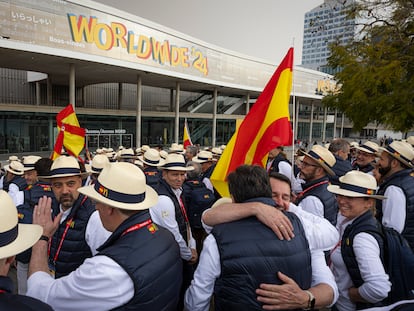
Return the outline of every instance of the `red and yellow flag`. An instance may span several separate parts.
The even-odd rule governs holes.
[[[78,157],[80,153],[84,147],[85,141],[85,129],[80,127],[77,117],[75,113],[71,104],[68,105],[56,115],[57,126],[59,131],[51,158],[54,160],[56,158],[60,155],[63,147],[65,147],[65,150],[71,155]]]
[[[183,140],[183,145],[184,149],[188,146],[194,145],[193,144],[191,140],[188,128],[187,120],[185,119],[184,125]]]
[[[230,140],[223,152],[210,179],[218,192],[223,196],[229,196],[228,188],[226,180],[228,174],[233,171],[239,166],[243,164],[256,164],[264,167],[266,162],[269,151],[279,146],[291,145],[293,137],[289,114],[289,102],[292,85],[293,57],[294,51],[291,47],[282,61],[258,98],[256,102]]]

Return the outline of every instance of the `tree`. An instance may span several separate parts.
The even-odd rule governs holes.
[[[328,59],[328,65],[338,71],[334,76],[340,88],[338,92],[329,94],[323,98],[322,103],[327,106],[337,108],[343,112],[354,124],[355,130],[360,130],[370,122],[384,125],[393,130],[405,132],[413,128],[414,124],[414,0],[409,1],[405,0],[363,0],[350,6],[348,16],[355,21],[363,21],[356,24],[357,33],[353,40],[345,44],[338,41],[330,45],[331,55]]]

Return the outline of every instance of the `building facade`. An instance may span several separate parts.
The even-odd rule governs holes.
[[[256,100],[278,65],[269,63],[217,47],[125,12],[114,10],[107,12],[108,8],[92,1],[34,0],[0,0],[0,133],[0,154],[52,151],[57,132],[55,118],[57,113],[69,103],[74,105],[81,126],[87,129],[87,147],[92,151],[99,147],[137,146],[144,144],[168,144],[182,141],[183,121],[187,119],[193,142],[205,146],[226,144],[235,131],[237,120],[242,120]],[[291,118],[296,138],[305,141],[324,141],[349,133],[352,126],[341,114],[321,107],[320,102],[324,93],[335,84],[330,75],[317,71],[295,66],[290,106]]]

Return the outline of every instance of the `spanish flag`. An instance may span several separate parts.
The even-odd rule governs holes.
[[[255,164],[264,167],[266,163],[269,151],[279,146],[291,145],[293,136],[289,113],[289,102],[292,85],[293,57],[295,51],[291,47],[282,61],[247,115],[228,143],[214,170],[210,179],[218,192],[223,196],[230,196],[226,180],[228,174],[233,171],[239,166],[245,164]]]
[[[78,157],[80,153],[84,147],[85,143],[85,129],[80,127],[77,117],[75,113],[71,104],[68,105],[56,115],[57,126],[59,131],[51,158],[53,160],[58,157],[61,153],[62,147],[65,147],[65,150],[71,155]]]
[[[188,146],[194,145],[193,144],[191,140],[188,128],[187,120],[186,118],[184,124],[183,141],[183,145],[184,149]]]

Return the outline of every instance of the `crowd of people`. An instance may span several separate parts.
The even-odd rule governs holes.
[[[241,165],[227,176],[230,198],[220,196],[210,178],[225,146],[201,149],[195,146],[172,145],[167,149],[144,145],[138,148],[102,148],[87,154],[84,160],[65,153],[53,160],[35,155],[20,157],[10,156],[0,181],[0,310],[264,310],[398,310],[414,310],[414,295],[402,301],[389,301],[392,285],[383,260],[385,244],[371,234],[382,225],[397,230],[414,251],[414,136],[404,141],[393,141],[381,146],[372,141],[358,143],[336,138],[327,147],[315,144],[309,149],[300,149],[291,163],[280,145],[269,151],[267,165]],[[17,279],[8,277],[10,268],[16,268]]]

